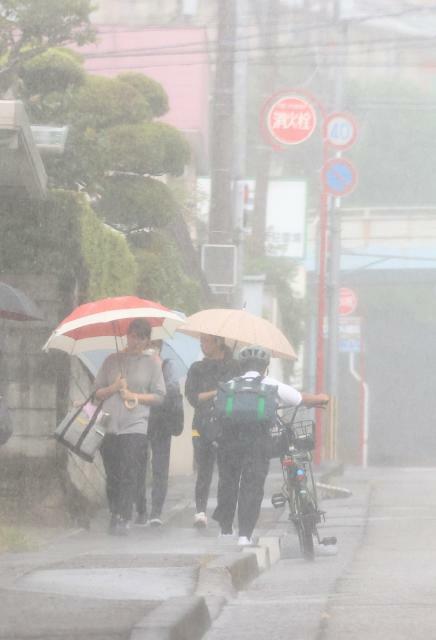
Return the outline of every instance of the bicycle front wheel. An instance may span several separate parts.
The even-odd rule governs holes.
[[[315,523],[314,519],[315,513],[306,493],[297,493],[295,497],[296,504],[295,505],[298,523],[297,530],[301,552],[304,558],[309,561],[313,561],[315,556],[314,549],[314,543]]]

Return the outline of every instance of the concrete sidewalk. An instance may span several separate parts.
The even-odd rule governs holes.
[[[280,558],[280,535],[286,531],[277,524],[281,513],[271,508],[270,495],[279,489],[282,480],[274,464],[267,483],[261,518],[257,530],[258,546],[241,550],[235,540],[219,539],[217,525],[211,520],[208,529],[198,530],[192,526],[194,477],[172,478],[164,515],[164,524],[161,528],[133,527],[128,538],[111,537],[106,533],[108,515],[103,511],[92,523],[91,530],[67,530],[37,551],[25,553],[8,553],[0,555],[0,639],[30,639],[35,638],[73,640],[130,638],[134,640],[166,638],[192,640],[203,635],[224,604],[252,579]],[[216,491],[212,488],[209,513],[214,509]]]

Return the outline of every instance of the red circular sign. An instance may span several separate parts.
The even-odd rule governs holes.
[[[297,95],[284,95],[275,100],[270,106],[266,108],[265,119],[266,128],[273,141],[277,142],[283,145],[293,145],[301,143],[309,139],[316,127],[317,122],[317,118],[315,110],[307,100]]]
[[[348,288],[340,288],[339,293],[339,315],[346,316],[352,314],[355,310],[357,306],[357,297],[354,291]]]

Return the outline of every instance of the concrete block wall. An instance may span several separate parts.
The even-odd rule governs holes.
[[[53,329],[64,314],[68,299],[73,300],[73,293],[61,288],[58,278],[31,274],[20,276],[2,273],[0,279],[20,289],[35,302],[42,314],[44,320],[23,322],[0,320],[0,391],[5,397],[10,410],[14,428],[14,432],[8,443],[0,448],[0,512],[8,514],[12,520],[23,518],[44,524],[56,524],[68,521],[68,510],[65,499],[65,487],[69,484],[64,452],[60,452],[52,434],[56,426],[60,403],[59,390],[69,380],[68,356],[60,354],[46,354],[42,352],[42,347]]]
[[[2,280],[22,290],[38,305],[44,317],[43,321],[20,322],[5,320],[0,321],[0,387],[8,402],[14,426],[14,434],[8,443],[0,451],[0,456],[21,454],[32,457],[51,456],[55,453],[54,443],[50,437],[56,425],[58,364],[41,350],[52,329],[57,324],[59,299],[59,285],[57,279],[44,276],[12,276],[1,273]]]

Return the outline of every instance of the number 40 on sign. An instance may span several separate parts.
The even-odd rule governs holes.
[[[326,120],[325,127],[325,138],[329,144],[340,150],[344,150],[349,148],[354,144],[357,134],[357,127],[354,119],[350,114],[343,112],[332,113]]]

